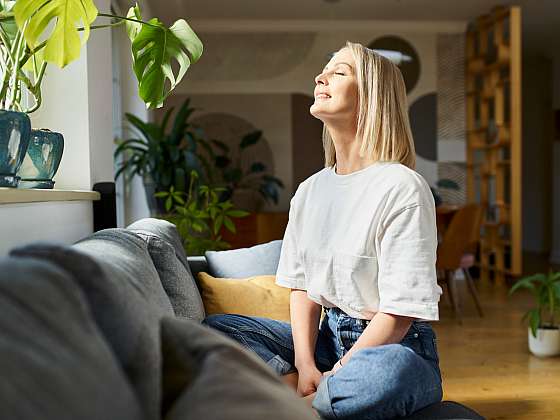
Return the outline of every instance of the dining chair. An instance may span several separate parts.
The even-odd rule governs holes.
[[[455,272],[459,269],[463,271],[468,288],[477,308],[478,314],[482,317],[483,313],[477,291],[469,270],[475,263],[475,255],[480,236],[480,229],[483,213],[482,209],[478,204],[472,203],[464,206],[456,211],[442,236],[442,240],[438,245],[436,266],[438,273],[442,273],[443,277],[438,275],[438,280],[445,285],[457,319],[462,325],[462,318],[460,304],[460,299],[455,277]]]

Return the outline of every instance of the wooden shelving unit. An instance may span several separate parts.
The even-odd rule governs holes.
[[[489,14],[480,17],[469,25],[466,37],[466,57],[467,197],[469,202],[477,202],[484,207],[484,218],[481,231],[479,268],[482,279],[503,282],[507,276],[518,276],[522,274],[521,175],[522,166],[521,99],[521,11],[519,6],[507,7],[493,8]]]

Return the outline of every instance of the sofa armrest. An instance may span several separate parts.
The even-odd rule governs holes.
[[[187,260],[191,271],[195,280],[197,279],[196,275],[200,272],[205,272],[209,273],[209,268],[208,263],[205,256],[187,256]]]

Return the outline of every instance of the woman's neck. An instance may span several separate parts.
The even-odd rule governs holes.
[[[326,124],[330,135],[333,140],[336,153],[336,170],[337,174],[348,174],[360,170],[373,163],[374,161],[368,158],[359,156],[359,150],[361,146],[361,142],[356,135],[356,127],[351,125],[334,125]]]

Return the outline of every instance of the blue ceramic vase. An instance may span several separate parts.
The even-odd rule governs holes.
[[[23,162],[17,174],[20,179],[19,181],[18,188],[31,188],[52,189],[54,186],[53,178],[57,171],[63,155],[64,141],[62,134],[45,129],[39,130],[31,130],[31,134],[26,154]]]
[[[0,110],[0,187],[17,187],[18,183],[17,172],[25,156],[30,137],[31,129],[30,119],[27,114],[14,111]]]

